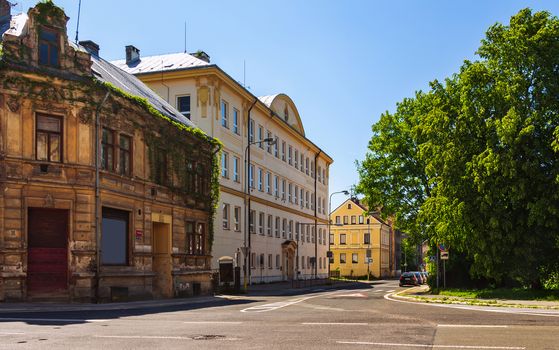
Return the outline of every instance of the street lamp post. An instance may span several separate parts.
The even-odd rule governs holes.
[[[331,199],[334,194],[337,194],[342,193],[347,196],[350,193],[346,190],[341,190],[343,191],[334,192],[330,194],[329,199],[328,221],[328,251],[331,252],[330,250],[331,240],[330,242],[331,228]],[[328,257],[328,278],[330,278],[330,257]]]
[[[272,145],[276,143],[278,139],[270,138],[266,138],[262,140],[254,141],[250,141],[250,137],[244,153],[245,159],[245,227],[245,231],[243,247],[244,259],[244,289],[247,290],[247,283],[251,276],[251,262],[249,256],[251,252],[250,216],[251,212],[250,189],[250,180],[251,176],[250,167],[250,145],[265,143]],[[248,123],[250,124],[250,113]]]

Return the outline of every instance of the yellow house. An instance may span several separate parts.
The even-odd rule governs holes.
[[[367,209],[354,198],[350,198],[329,214],[332,224],[330,230],[330,249],[333,255],[330,261],[330,268],[333,275],[343,276],[354,277],[371,275],[378,278],[390,277],[395,274],[391,269],[394,259],[390,257],[390,252],[395,250],[391,248],[391,226],[376,215],[366,215]]]

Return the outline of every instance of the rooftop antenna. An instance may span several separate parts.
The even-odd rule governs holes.
[[[187,23],[185,20],[184,25],[184,53],[187,53]]]
[[[76,33],[75,42],[77,45],[79,38],[78,40],[79,30],[80,19],[81,9],[81,0],[79,0],[78,12],[77,21]]]

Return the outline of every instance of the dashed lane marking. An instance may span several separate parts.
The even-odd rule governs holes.
[[[185,321],[182,323],[187,324],[201,324],[205,325],[210,324],[231,324],[235,325],[237,324],[241,324],[244,322],[238,321]]]
[[[366,326],[369,324],[367,323],[353,323],[347,322],[349,323],[337,322],[333,322],[329,323],[323,322],[306,322],[304,323],[300,323],[303,325],[330,325],[341,326],[339,325],[346,326]]]
[[[466,345],[445,345],[423,344],[390,343],[370,342],[354,341],[337,341],[338,344],[359,345],[369,345],[389,347],[399,346],[400,347],[425,348],[433,349],[434,348],[457,349],[475,349],[508,350],[521,350],[526,349],[525,347],[505,346],[482,346],[478,345],[474,346]]]
[[[481,325],[461,324],[438,324],[437,327],[446,328],[507,328],[510,326],[506,325]]]
[[[95,319],[64,319],[44,318],[0,318],[0,322],[89,322],[107,322],[111,320]]]
[[[120,339],[155,339],[176,340],[196,340],[196,337],[173,336],[137,336],[117,335],[95,335],[92,337],[97,338]],[[240,338],[220,337],[216,337],[215,340],[230,340],[228,341],[240,340]]]

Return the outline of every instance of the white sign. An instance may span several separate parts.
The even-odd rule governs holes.
[[[448,260],[449,258],[449,252],[447,251],[442,251],[441,250],[440,255],[441,260]]]

